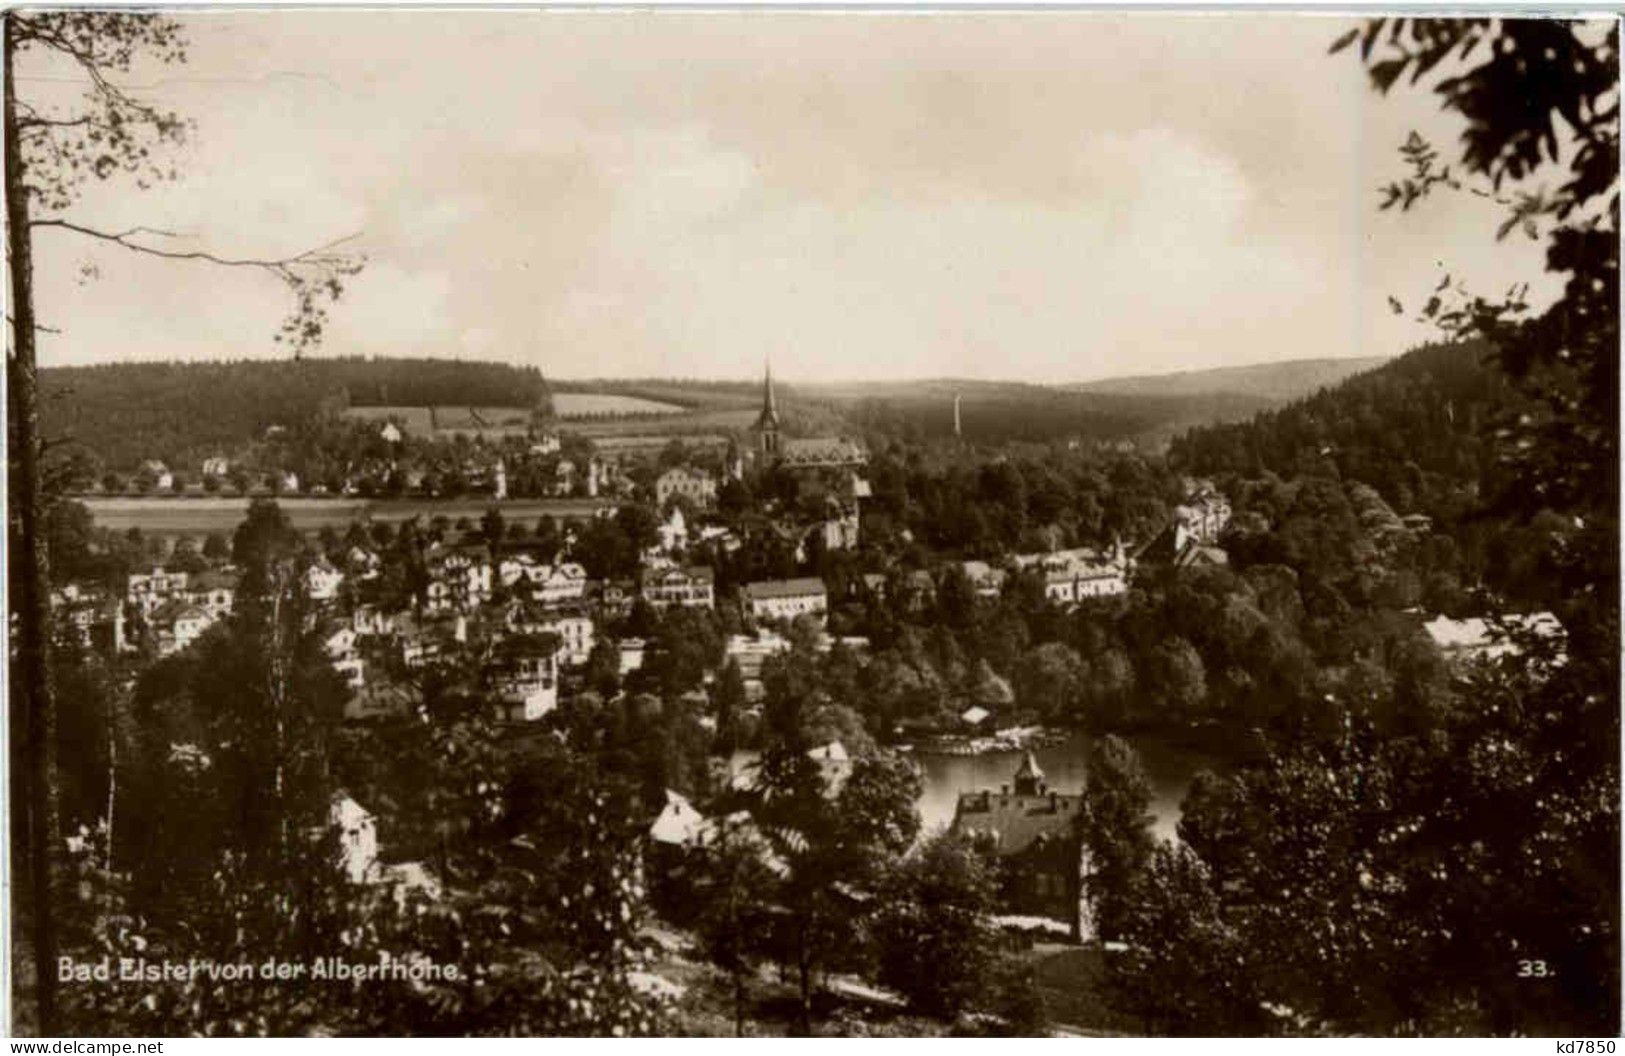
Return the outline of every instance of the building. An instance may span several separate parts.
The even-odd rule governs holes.
[[[503,705],[504,717],[514,721],[537,721],[553,711],[558,702],[558,670],[556,649],[538,636],[525,635],[510,638],[499,644],[493,667],[495,687]]]
[[[658,540],[656,549],[659,553],[672,554],[684,549],[688,545],[689,535],[686,520],[680,507],[674,507],[669,517],[656,528]]]
[[[702,566],[682,567],[670,566],[644,571],[640,592],[643,599],[656,608],[681,607],[714,608],[714,574],[711,568]]]
[[[204,460],[201,466],[201,476],[208,478],[223,478],[230,472],[230,463],[225,457],[216,455]]]
[[[540,567],[531,577],[533,597],[543,605],[555,605],[578,602],[583,598],[587,583],[586,571],[580,564],[566,562],[551,566]]]
[[[323,641],[324,650],[334,670],[342,676],[351,690],[360,690],[365,684],[365,663],[359,654],[357,647],[358,632],[351,626],[347,624],[337,626],[328,632]]]
[[[979,597],[995,599],[1001,595],[1008,575],[1004,569],[991,566],[987,561],[970,560],[962,563],[962,571],[973,590]]]
[[[173,600],[166,603],[152,613],[150,623],[159,656],[167,656],[185,649],[215,622],[213,617],[201,607],[179,600]]]
[[[240,577],[235,571],[205,571],[192,578],[184,592],[186,598],[207,612],[214,619],[221,619],[231,613]]]
[[[149,573],[133,573],[128,577],[126,589],[126,603],[144,616],[149,616],[170,600],[184,595],[188,586],[189,578],[186,572],[167,572],[161,567],[156,567]]]
[[[770,363],[764,374],[762,407],[754,426],[758,439],[758,457],[763,467],[780,466],[791,469],[817,469],[861,466],[867,463],[867,454],[859,443],[845,438],[825,437],[792,439],[781,436],[782,425],[777,407]]]
[[[380,438],[390,444],[400,444],[403,438],[403,435],[400,429],[392,422],[386,422],[380,431]]]
[[[1217,545],[1219,538],[1231,519],[1232,511],[1229,501],[1211,481],[1186,479],[1185,484],[1186,500],[1175,510],[1175,520],[1183,523],[1191,537],[1198,543],[1204,545]]]
[[[158,460],[147,460],[141,466],[138,475],[151,481],[152,487],[160,491],[168,491],[173,490],[174,479],[172,473],[166,464]]]
[[[792,619],[801,615],[812,615],[822,618],[828,607],[827,591],[822,580],[813,576],[792,579],[764,581],[745,585],[741,590],[741,601],[746,614],[758,620]]]
[[[319,558],[307,568],[303,578],[307,596],[313,601],[322,602],[333,601],[344,578],[344,574],[324,558]]]
[[[484,546],[470,546],[441,551],[431,559],[428,597],[429,607],[437,611],[453,608],[463,610],[475,608],[489,601],[493,591],[493,571],[489,552]]]
[[[1046,598],[1054,603],[1065,605],[1075,604],[1090,598],[1115,596],[1126,593],[1133,562],[1127,555],[1122,543],[1118,540],[1110,550],[1100,551],[1084,548],[1020,555],[1015,558],[1017,566],[1024,569],[1035,569],[1043,576]]]
[[[997,857],[1003,866],[1002,907],[1006,912],[1050,917],[1067,923],[1079,938],[1090,937],[1081,895],[1085,864],[1079,824],[1083,806],[1082,794],[1060,794],[1047,788],[1044,774],[1031,751],[1026,753],[1010,784],[997,791],[985,790],[960,793],[950,831],[967,837]]]
[[[711,506],[716,500],[718,488],[717,481],[708,473],[702,469],[680,466],[669,469],[655,480],[655,491],[657,506],[663,508],[672,499],[680,496],[688,500],[697,507],[704,508]]]

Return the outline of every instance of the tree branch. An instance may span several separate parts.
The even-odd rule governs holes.
[[[56,334],[61,334],[62,330],[41,324],[36,323],[32,325],[35,331]],[[5,317],[8,323],[15,326],[15,319],[8,313]]]
[[[180,236],[172,232],[146,227],[136,227],[117,232],[109,232],[61,219],[43,219],[29,222],[32,228],[59,228],[118,245],[131,251],[173,260],[196,260],[229,267],[253,267],[285,274],[294,266],[304,264],[328,264],[341,262],[329,251],[360,236],[359,231],[295,255],[279,258],[225,257],[203,250],[168,250],[131,240],[136,236],[143,234],[174,238]]]

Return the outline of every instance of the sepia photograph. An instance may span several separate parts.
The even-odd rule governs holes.
[[[12,8],[1,11],[6,265],[5,1026],[17,1038],[1559,1038],[1559,1052],[1610,1053],[1621,1032],[1619,26],[1617,14],[889,8]]]

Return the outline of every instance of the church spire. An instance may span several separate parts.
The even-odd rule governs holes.
[[[758,421],[758,428],[764,427],[765,423],[771,422],[774,426],[778,426],[778,416],[775,393],[771,371],[771,362],[769,358],[765,363],[765,370],[763,392],[763,405]]]
[[[766,364],[764,380],[762,409],[754,427],[759,434],[760,453],[763,458],[769,460],[776,460],[780,452],[779,430],[780,424],[771,372],[770,359]]]

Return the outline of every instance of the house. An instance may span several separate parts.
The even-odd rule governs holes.
[[[128,578],[126,588],[126,603],[144,616],[149,616],[168,601],[186,594],[189,578],[186,572],[167,572],[161,567],[156,567],[149,573],[132,573]]]
[[[357,650],[357,633],[353,627],[346,624],[337,626],[323,639],[323,647],[334,670],[345,678],[347,686],[353,690],[358,690],[365,685],[365,662]]]
[[[665,806],[650,827],[648,834],[652,842],[677,847],[693,847],[701,845],[709,836],[711,827],[706,818],[680,793],[667,789]]]
[[[156,490],[165,491],[173,490],[174,479],[171,470],[160,460],[146,460],[140,468],[139,475],[152,481],[152,485]]]
[[[574,462],[568,459],[562,459],[555,465],[553,491],[556,496],[569,496],[574,490],[577,470]]]
[[[390,683],[373,682],[361,686],[343,705],[343,716],[346,721],[354,722],[401,718],[412,714],[419,706],[419,698],[407,687]]]
[[[1186,479],[1184,484],[1186,499],[1175,511],[1175,520],[1183,523],[1192,537],[1199,543],[1205,545],[1216,545],[1221,535],[1231,518],[1232,510],[1228,500],[1211,481]]]
[[[493,679],[506,718],[515,721],[533,722],[544,717],[556,708],[558,700],[558,678],[557,653],[554,645],[539,636],[523,635],[506,639],[498,645],[492,667]]]
[[[382,559],[375,551],[361,546],[351,546],[344,556],[347,573],[362,581],[368,581],[377,578],[382,569]]]
[[[207,612],[215,619],[223,618],[231,613],[240,576],[234,571],[213,570],[203,572],[192,578],[184,593],[187,599]]]
[[[431,558],[429,571],[431,580],[428,594],[430,606],[438,611],[450,608],[468,610],[484,604],[490,600],[493,587],[493,571],[488,550],[481,545],[440,551]]]
[[[381,439],[390,444],[400,444],[403,438],[403,435],[400,429],[392,422],[386,422],[381,429],[379,434]]]
[[[344,791],[334,794],[330,804],[329,825],[337,831],[340,853],[340,864],[351,883],[364,883],[378,861],[378,843],[375,817]]]
[[[562,447],[560,437],[555,433],[543,433],[536,436],[528,449],[530,455],[543,456],[558,453]]]
[[[224,478],[230,471],[230,463],[225,457],[216,455],[205,459],[201,465],[201,476],[205,478]]]
[[[641,597],[655,608],[682,607],[714,608],[714,575],[711,568],[700,566],[685,568],[672,566],[661,569],[645,571],[640,590]]]
[[[581,601],[586,590],[587,578],[585,569],[578,563],[566,562],[546,567],[538,567],[531,576],[533,595],[542,605],[556,605]]]
[[[151,614],[150,623],[155,636],[158,655],[167,656],[185,649],[216,621],[213,617],[201,607],[179,600],[168,601]]]
[[[539,625],[539,630],[556,634],[560,640],[559,659],[567,665],[578,666],[586,663],[595,643],[595,625],[591,617],[583,613],[557,613],[547,617]]]
[[[529,552],[520,552],[501,558],[496,565],[496,582],[504,588],[511,588],[523,582],[528,585],[534,575],[540,574],[542,567]]]
[[[1045,916],[1066,922],[1080,939],[1089,937],[1082,900],[1085,859],[1078,823],[1083,811],[1083,795],[1057,793],[1048,788],[1043,772],[1032,752],[1027,751],[1010,784],[997,790],[960,792],[950,832],[964,836],[997,857],[1002,866],[1001,910],[1008,913]]]
[[[828,604],[827,591],[822,580],[815,577],[804,577],[795,579],[762,581],[745,585],[741,590],[742,605],[746,614],[760,620],[793,619],[797,616],[806,614],[821,617],[827,612]]]
[[[664,522],[657,526],[658,552],[672,554],[687,546],[689,535],[684,515],[680,507],[673,507],[670,515]]]
[[[393,632],[395,621],[394,616],[379,605],[368,603],[356,606],[351,615],[351,625],[359,635],[370,636],[381,636]]]
[[[1134,565],[1119,540],[1108,550],[1099,551],[1091,548],[1077,548],[1016,556],[1015,561],[1019,568],[1036,570],[1043,576],[1046,598],[1055,604],[1072,605],[1090,598],[1116,596],[1127,592],[1129,575]]]
[[[618,641],[619,663],[619,674],[623,676],[641,668],[644,661],[646,646],[645,640],[640,638],[626,638]]]
[[[273,478],[275,489],[283,493],[292,494],[299,492],[300,488],[300,480],[297,474],[292,471],[284,471]]]
[[[655,484],[656,505],[663,509],[671,499],[680,496],[700,508],[707,508],[715,502],[718,488],[716,479],[702,469],[680,466],[669,469],[657,478]]]
[[[306,570],[303,578],[306,593],[310,600],[318,602],[330,602],[337,596],[338,590],[344,579],[344,575],[323,556],[313,562]]]
[[[833,741],[806,751],[806,756],[817,764],[822,784],[823,793],[828,799],[838,796],[852,772],[853,764],[849,754],[841,742]],[[759,792],[761,788],[761,775],[759,761],[747,762],[735,769],[730,779],[730,786],[733,790],[743,792]]]
[[[1005,569],[992,567],[988,562],[975,560],[962,562],[961,568],[972,589],[979,597],[993,599],[998,598],[1002,592],[1007,578]]]

